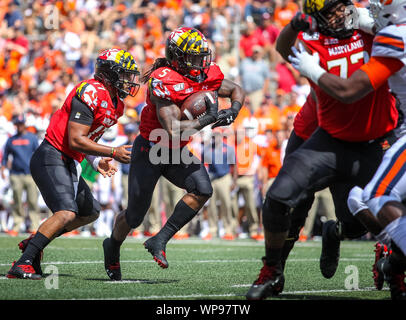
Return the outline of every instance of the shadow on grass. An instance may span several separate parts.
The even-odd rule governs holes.
[[[161,279],[157,280],[147,279],[124,279],[117,281],[111,280],[104,278],[86,278],[83,280],[95,281],[99,281],[106,282],[114,284],[115,283],[131,283],[150,284],[157,284],[174,283],[179,282],[179,280],[175,280]]]

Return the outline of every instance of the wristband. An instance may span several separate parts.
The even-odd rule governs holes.
[[[238,101],[233,101],[231,105],[231,109],[235,110],[236,112],[237,110],[237,114],[239,112],[242,106],[242,104]]]
[[[115,157],[116,153],[116,149],[113,147],[112,147],[110,156],[113,158]]]

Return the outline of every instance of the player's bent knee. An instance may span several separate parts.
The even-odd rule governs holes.
[[[66,211],[65,210],[61,211],[55,212],[54,216],[57,217],[62,225],[66,225],[71,222],[76,218],[76,213],[71,211]]]
[[[296,181],[289,176],[289,174],[281,173],[277,177],[267,192],[267,196],[280,202],[284,203],[290,207],[295,207],[304,197],[304,190],[297,185]]]
[[[363,192],[363,191],[360,187],[356,186],[354,187],[353,187],[349,193],[348,197],[347,202],[348,207],[351,213],[354,215],[358,214],[360,211],[368,209],[368,206],[364,202],[362,198]]]
[[[363,197],[364,202],[366,203],[369,209],[373,214],[376,217],[383,207],[389,202],[401,202],[401,199],[397,197],[394,195],[382,195],[384,196],[374,197],[370,199],[366,198]]]
[[[141,216],[134,214],[133,214],[127,209],[125,212],[125,218],[128,225],[132,228],[137,228],[143,222],[144,216],[145,215]]]
[[[205,202],[206,201],[211,198],[213,193],[213,189],[211,185],[211,183],[202,183],[204,184],[197,185],[194,191],[189,192],[201,198],[205,198]]]
[[[290,208],[286,205],[280,202],[267,197],[264,202],[263,207],[262,216],[263,214],[263,225],[266,230],[272,232],[285,232],[289,230],[290,224],[290,219],[289,212]]]

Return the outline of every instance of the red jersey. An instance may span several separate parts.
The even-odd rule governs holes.
[[[93,113],[94,118],[88,136],[88,138],[96,142],[98,141],[106,129],[116,124],[118,119],[123,115],[124,107],[123,101],[117,96],[117,107],[115,107],[109,93],[103,84],[94,79],[90,79],[81,82],[71,90],[61,109],[54,113],[50,121],[45,137],[53,146],[68,156],[80,162],[84,159],[86,154],[70,149],[68,139],[68,125],[71,108],[71,101],[76,96],[88,106]]]
[[[169,100],[180,108],[186,98],[187,98],[192,94],[204,90],[213,91],[217,91],[220,87],[224,78],[224,76],[220,69],[216,64],[212,64],[207,73],[207,79],[199,83],[183,76],[169,67],[162,67],[157,69],[152,72],[148,85],[146,101],[146,105],[143,109],[141,114],[140,133],[144,139],[154,142],[158,142],[160,137],[156,138],[149,136],[154,129],[161,129],[162,127],[158,119],[156,107],[151,101],[150,96],[151,94],[159,98]],[[190,141],[180,141],[180,147],[184,146]]]
[[[293,125],[294,129],[296,135],[305,140],[309,138],[318,126],[317,111],[317,105],[314,99],[311,94],[309,94],[306,101],[300,110],[295,117]]]
[[[370,93],[363,98],[352,104],[345,104],[331,97],[317,86],[311,82],[312,87],[316,93],[318,106],[318,116],[319,126],[325,130],[332,136],[339,139],[347,141],[367,141],[375,139],[382,136],[395,128],[397,123],[398,115],[394,98],[389,91],[388,83],[386,83],[376,90]],[[353,36],[350,38],[341,40],[329,37],[316,33],[312,36],[302,33],[299,34],[299,39],[303,41],[312,52],[318,52],[320,59],[320,66],[329,72],[343,78],[348,78],[368,60],[371,52],[373,36],[367,34],[359,31],[354,31]]]

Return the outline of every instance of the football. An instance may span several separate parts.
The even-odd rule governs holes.
[[[193,94],[188,97],[183,103],[181,109],[181,120],[190,120],[197,119],[204,115],[206,111],[206,107],[205,98],[206,96],[212,99],[215,97],[213,91],[201,91]]]

